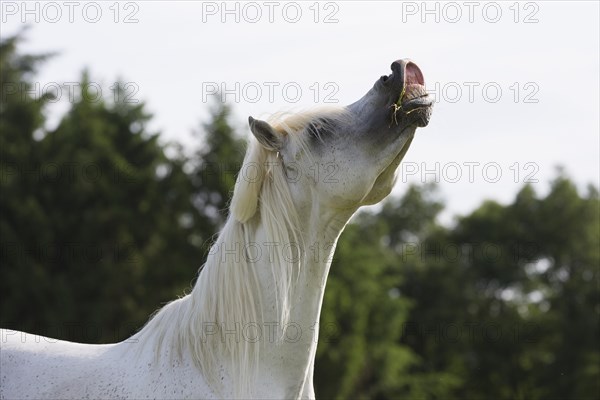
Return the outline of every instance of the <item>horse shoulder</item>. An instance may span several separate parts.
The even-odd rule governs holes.
[[[1,385],[0,398],[86,398],[85,394],[95,390],[102,381],[118,380],[119,372],[118,366],[111,362],[111,350],[117,345],[92,345],[69,342],[17,331],[2,330],[0,347]]]
[[[185,360],[172,359],[167,353],[156,359],[154,352],[146,351],[138,352],[139,343],[134,340],[105,345],[93,345],[69,342],[16,331],[3,330],[0,345],[0,399],[29,398],[34,399],[75,399],[98,398],[124,399],[131,398],[216,398],[198,371],[189,359]]]

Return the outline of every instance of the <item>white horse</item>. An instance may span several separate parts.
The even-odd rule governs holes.
[[[269,122],[249,118],[250,128],[256,140],[252,140],[234,189],[229,218],[214,245],[191,293],[166,305],[134,336],[120,343],[104,345],[77,344],[10,330],[1,331],[1,399],[60,399],[157,398],[164,399],[201,398],[314,398],[313,375],[319,320],[325,285],[336,242],[349,219],[360,206],[379,202],[389,194],[395,181],[397,167],[408,149],[417,127],[428,125],[432,103],[425,91],[422,73],[415,64],[405,59],[392,63],[392,74],[381,77],[364,97],[347,107],[277,117]]]

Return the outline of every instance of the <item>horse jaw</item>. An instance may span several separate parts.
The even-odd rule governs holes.
[[[390,194],[397,180],[397,169],[409,148],[412,142],[416,128],[411,130],[405,137],[406,138],[405,143],[398,154],[390,164],[377,178],[370,191],[361,202],[361,206],[377,204]]]

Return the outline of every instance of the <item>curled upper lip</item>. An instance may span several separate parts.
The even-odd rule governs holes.
[[[430,107],[433,103],[431,97],[427,94],[424,84],[425,84],[423,74],[417,65],[409,59],[401,59],[391,63],[392,74],[381,78],[382,84],[389,87],[392,92],[392,102],[403,112],[408,113],[419,108]]]

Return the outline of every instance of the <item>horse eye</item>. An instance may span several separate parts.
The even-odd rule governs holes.
[[[308,124],[305,129],[309,137],[310,138],[321,142],[325,140],[335,132],[335,128],[331,120],[322,118],[317,118]]]
[[[308,134],[313,137],[320,137],[322,133],[322,125],[319,123],[312,123],[308,125],[307,130]]]

